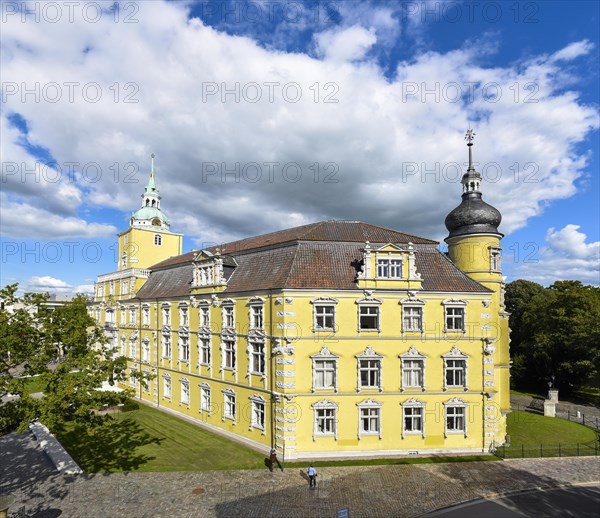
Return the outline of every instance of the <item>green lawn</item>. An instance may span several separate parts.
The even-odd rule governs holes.
[[[142,404],[133,404],[138,409],[118,414],[114,422],[93,434],[79,428],[71,428],[61,431],[56,431],[56,435],[63,445],[86,472],[142,471],[147,472],[172,471],[193,471],[239,469],[265,469],[264,455],[220,436],[211,433],[188,422]]]
[[[507,418],[507,430],[510,437],[510,446],[505,449],[506,457],[519,457],[523,455],[531,457],[568,455],[587,454],[593,454],[598,440],[598,432],[588,427],[564,419],[547,417],[541,415],[517,411],[512,411]],[[504,452],[504,448],[500,448],[500,455]],[[578,451],[577,442],[580,446]]]

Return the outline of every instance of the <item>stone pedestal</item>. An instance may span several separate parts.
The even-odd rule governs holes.
[[[548,400],[555,401],[553,402],[558,402],[558,389],[549,389],[548,396]]]
[[[556,417],[556,401],[551,400],[547,398],[544,402],[544,416],[552,417]]]

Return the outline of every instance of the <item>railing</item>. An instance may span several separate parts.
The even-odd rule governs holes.
[[[150,274],[150,270],[148,269],[130,268],[128,269],[98,276],[97,282],[103,282],[115,280],[133,276],[141,278],[148,278]]]
[[[512,458],[538,458],[549,457],[592,456],[598,456],[600,452],[598,440],[586,443],[563,443],[531,445],[527,445],[501,446],[496,449],[495,454],[503,459]]]

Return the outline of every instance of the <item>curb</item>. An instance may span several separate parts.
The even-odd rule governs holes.
[[[38,421],[34,421],[29,427],[42,449],[46,453],[57,470],[67,474],[80,474],[84,472],[82,470],[47,427]]]

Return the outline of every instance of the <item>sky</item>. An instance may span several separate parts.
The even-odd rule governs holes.
[[[116,233],[127,228],[130,214],[139,208],[154,152],[157,182],[172,231],[184,234],[183,252],[311,222],[333,219],[359,220],[438,240],[445,250],[445,215],[460,203],[460,179],[467,166],[466,128],[475,130],[474,161],[483,178],[483,198],[502,212],[503,269],[507,282],[522,278],[549,285],[558,280],[575,279],[587,284],[600,285],[599,140],[600,113],[599,2],[321,1],[279,0],[178,2],[156,0],[112,2],[1,2],[0,178],[1,285],[17,282],[24,291],[92,292],[96,276],[116,270]]]

